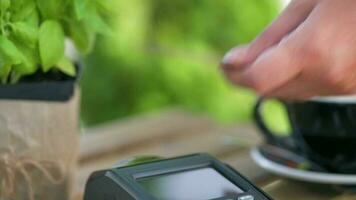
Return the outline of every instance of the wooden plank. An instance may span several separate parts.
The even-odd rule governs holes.
[[[325,185],[314,184],[302,182],[293,181],[289,180],[281,179],[274,182],[265,187],[263,189],[275,199],[279,199],[298,200],[302,199],[305,200],[341,200],[346,198],[346,197],[350,200],[351,196],[344,196],[339,196],[342,195],[342,191],[338,190],[331,186]]]
[[[202,130],[207,130],[213,126],[212,120],[202,117],[197,118],[196,116],[178,111],[169,111],[165,113],[152,114],[136,118],[129,119],[124,121],[113,122],[90,129],[86,130],[83,136],[82,135],[80,156],[81,162],[85,162],[96,157],[117,151],[128,151],[132,148],[143,146],[149,143],[156,143],[166,138],[177,138],[189,134],[200,134],[205,132],[203,131],[196,131],[195,133],[192,131],[197,129]]]
[[[340,196],[339,196],[333,199],[334,200],[356,200],[356,195],[354,194],[345,194]]]

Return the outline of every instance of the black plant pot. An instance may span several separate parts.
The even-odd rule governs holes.
[[[26,77],[17,84],[0,84],[0,99],[17,100],[22,100],[45,101],[64,102],[70,100],[74,93],[75,88],[77,83],[80,78],[81,74],[81,69],[80,65],[76,65],[77,67],[77,73],[76,77],[69,77],[57,72],[55,72],[44,74],[40,72],[30,76]]]

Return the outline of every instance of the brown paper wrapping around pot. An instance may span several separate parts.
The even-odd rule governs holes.
[[[0,200],[67,200],[71,198],[71,191],[74,178],[74,171],[76,166],[78,151],[78,112],[79,92],[77,91],[73,98],[67,102],[22,101],[6,100],[0,100]]]

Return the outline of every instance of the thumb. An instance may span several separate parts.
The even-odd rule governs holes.
[[[247,60],[245,58],[247,54],[248,46],[246,45],[242,45],[244,46],[241,46],[234,48],[227,53],[224,57],[222,61],[222,66],[224,70],[239,70],[243,68],[245,68],[243,67],[249,63],[244,62]]]

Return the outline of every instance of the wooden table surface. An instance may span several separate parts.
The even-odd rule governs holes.
[[[80,163],[78,171],[78,182],[75,191],[75,200],[82,200],[83,192],[85,183],[90,173],[96,170],[108,168],[118,161],[139,155],[156,155],[169,157],[200,152],[207,152],[217,157],[235,168],[272,196],[276,200],[348,200],[356,200],[356,195],[343,191],[338,190],[330,186],[305,183],[288,180],[282,178],[271,174],[258,167],[250,158],[249,153],[251,148],[261,143],[261,139],[254,126],[248,124],[228,127],[223,127],[218,125],[204,116],[200,116],[175,110],[172,110],[161,113],[153,114],[132,118],[117,122],[108,123],[85,131],[81,140]]]

